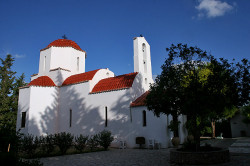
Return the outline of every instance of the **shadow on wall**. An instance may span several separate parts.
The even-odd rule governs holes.
[[[87,135],[92,135],[97,133],[105,129],[111,131],[113,136],[120,138],[127,141],[135,142],[135,137],[138,136],[138,131],[132,127],[132,123],[136,124],[137,122],[133,118],[131,113],[130,104],[134,100],[146,91],[139,85],[142,84],[140,77],[134,80],[133,88],[117,91],[105,92],[97,94],[89,94],[83,86],[88,86],[87,83],[83,83],[67,86],[62,87],[57,89],[56,93],[53,94],[54,102],[48,106],[46,108],[44,112],[40,113],[40,117],[39,121],[32,119],[29,122],[29,126],[32,126],[42,134],[49,133],[47,134],[62,132],[69,132],[75,135],[75,136],[80,134]],[[106,100],[108,107],[108,124],[105,128],[105,105],[98,105],[99,101],[96,99],[94,104],[87,103],[88,99],[86,97],[98,98],[100,100]],[[61,75],[60,74],[57,79],[61,79]],[[70,116],[70,110],[72,110],[72,114]]]

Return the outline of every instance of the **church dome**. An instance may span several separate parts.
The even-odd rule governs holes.
[[[46,47],[45,48],[40,50],[41,51],[48,49],[53,46],[54,47],[71,47],[75,49],[80,51],[85,52],[85,51],[81,49],[79,45],[75,42],[71,40],[65,39],[60,39],[56,40],[52,42]]]

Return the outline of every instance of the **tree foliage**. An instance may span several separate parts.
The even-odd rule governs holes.
[[[2,147],[6,150],[9,143],[15,144],[13,143],[16,142],[12,140],[13,136],[16,135],[16,118],[18,107],[18,103],[19,87],[23,86],[25,85],[24,78],[24,74],[23,74],[19,77],[15,76],[16,72],[12,71],[12,67],[14,60],[14,59],[11,55],[7,55],[5,59],[0,58],[1,63],[0,66],[0,136],[1,140],[5,140],[2,142]]]
[[[249,104],[242,107],[241,106],[241,111],[244,117],[243,122],[247,124],[250,124],[250,102]]]
[[[7,55],[5,59],[0,58],[2,64],[0,67],[0,127],[7,127],[11,129],[11,130],[15,130],[16,126],[16,116],[18,108],[18,103],[19,87],[23,86],[25,85],[24,78],[24,74],[23,74],[19,77],[15,76],[16,72],[12,71],[12,67],[14,60],[14,59],[10,54],[8,55]]]
[[[168,53],[168,57],[162,67],[162,72],[156,79],[155,83],[151,85],[149,94],[146,101],[148,109],[153,111],[155,115],[165,114],[169,115],[170,114],[174,116],[182,114],[187,115],[190,128],[189,132],[194,135],[197,151],[199,147],[201,130],[204,128],[204,124],[207,120],[214,121],[226,116],[225,110],[230,110],[236,106],[238,106],[243,99],[240,98],[240,93],[244,99],[247,96],[238,88],[243,79],[239,79],[240,75],[239,72],[237,76],[235,66],[222,58],[218,60],[211,55],[197,47],[189,47],[184,44],[176,44],[167,49]]]

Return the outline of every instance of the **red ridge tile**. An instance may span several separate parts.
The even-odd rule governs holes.
[[[46,76],[43,76],[39,77],[31,81],[28,85],[29,86],[42,86],[46,87],[47,86],[51,87],[52,86],[56,86],[52,79],[50,77]]]
[[[132,87],[133,82],[135,78],[138,73],[136,72],[137,73],[132,73],[118,76],[114,77],[107,78],[99,81],[94,87],[91,93],[100,93],[105,91],[109,91],[122,89]]]
[[[73,75],[69,77],[64,81],[62,85],[68,85],[81,82],[92,80],[97,71],[101,70],[100,69],[96,69],[98,70],[95,70],[87,72],[74,75]]]
[[[146,102],[146,98],[149,93],[149,91],[148,91],[143,94],[130,104],[131,107],[144,106],[146,105],[145,100]]]
[[[77,50],[85,52],[85,51],[81,49],[79,45],[75,42],[71,40],[65,39],[60,39],[56,40],[52,42],[45,48],[40,50],[41,51],[45,50],[53,46],[56,47],[71,47]]]

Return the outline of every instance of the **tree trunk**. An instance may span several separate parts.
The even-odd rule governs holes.
[[[197,124],[196,118],[197,120],[197,118],[196,115],[193,121],[194,129],[195,130],[194,133],[194,137],[196,150],[197,151],[201,150],[200,149],[200,129],[198,125]]]
[[[211,122],[212,132],[212,138],[215,138],[215,121],[213,121]]]
[[[176,114],[174,115],[173,116],[173,123],[177,125],[178,125],[178,115]],[[175,131],[174,129],[174,137],[179,137],[178,126]]]

